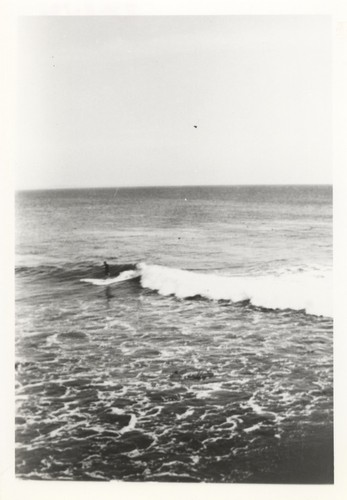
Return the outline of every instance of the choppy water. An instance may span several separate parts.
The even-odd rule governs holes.
[[[17,194],[16,299],[16,472],[19,477],[37,479],[118,479],[122,480],[321,483],[333,481],[333,398],[331,272],[331,187],[259,187],[169,188],[25,192]],[[111,277],[105,281],[101,264],[106,258],[111,266]]]

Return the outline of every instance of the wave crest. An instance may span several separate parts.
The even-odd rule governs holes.
[[[153,290],[164,296],[173,295],[181,299],[198,296],[213,300],[229,300],[233,302],[248,301],[255,306],[273,309],[283,309],[304,310],[309,314],[328,316],[332,317],[332,278],[330,272],[318,273],[309,272],[289,273],[277,276],[259,276],[255,277],[241,276],[224,276],[212,274],[198,273],[155,265],[140,263],[137,268],[141,271],[141,286]]]

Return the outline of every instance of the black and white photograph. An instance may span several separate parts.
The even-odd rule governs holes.
[[[18,19],[17,38],[15,213],[15,477],[23,481],[97,481],[287,485],[334,485],[333,259],[332,94],[332,21],[329,15],[300,15],[72,16],[23,16]]]

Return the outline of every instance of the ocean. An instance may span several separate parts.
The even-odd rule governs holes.
[[[333,482],[333,325],[332,298],[332,186],[205,186],[24,191],[16,193],[16,477],[26,479],[63,480],[100,480],[191,482],[324,484]],[[105,277],[103,262],[109,263],[110,275]]]

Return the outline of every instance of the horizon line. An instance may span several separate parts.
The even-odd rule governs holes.
[[[52,191],[85,190],[95,190],[118,189],[138,189],[169,188],[210,187],[256,187],[260,186],[267,187],[284,187],[319,186],[329,186],[333,187],[333,182],[329,183],[278,183],[270,184],[266,183],[246,184],[193,184],[171,185],[135,185],[113,186],[106,186],[64,187],[55,187],[33,188],[21,188],[13,190],[16,192],[41,191]]]

